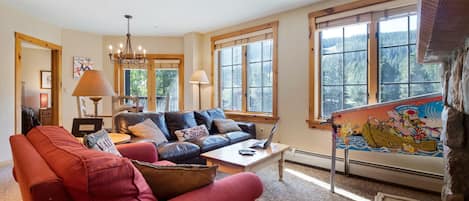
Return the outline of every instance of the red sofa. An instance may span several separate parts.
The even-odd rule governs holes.
[[[126,200],[156,200],[140,172],[134,167],[128,158],[164,165],[172,165],[170,161],[159,161],[155,146],[150,143],[137,143],[118,145],[117,148],[124,157],[118,157],[112,154],[87,149],[72,136],[69,132],[62,128],[50,126],[40,126],[31,130],[27,136],[21,135],[10,136],[10,141],[14,163],[13,174],[21,190],[23,201],[36,200],[56,200],[60,201],[71,200]],[[239,173],[217,181],[212,184],[178,196],[170,200],[177,201],[223,201],[227,200],[248,201],[256,200],[262,193],[263,189],[262,184],[258,177],[251,173]]]

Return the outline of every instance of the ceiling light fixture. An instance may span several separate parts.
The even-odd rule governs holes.
[[[137,47],[137,51],[133,51],[131,42],[130,25],[130,19],[132,19],[132,16],[127,14],[123,16],[127,19],[127,30],[125,47],[121,42],[118,47],[113,54],[113,46],[109,44],[109,57],[112,63],[116,62],[121,65],[142,65],[146,63],[146,49],[143,49],[140,45]]]

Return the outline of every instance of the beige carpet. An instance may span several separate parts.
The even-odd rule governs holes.
[[[436,201],[440,200],[440,194],[424,192],[404,187],[387,184],[355,177],[347,177],[340,175],[337,176],[337,188],[342,189],[341,193],[351,198],[348,198],[338,194],[333,194],[323,187],[328,187],[329,172],[300,165],[291,163],[286,163],[286,170],[284,174],[284,181],[279,183],[278,179],[277,166],[272,166],[257,172],[264,184],[264,193],[257,201],[344,201],[348,200],[367,201],[365,200],[373,201],[378,192],[402,196],[415,199],[422,201]],[[0,166],[0,201],[17,201],[21,200],[21,195],[16,183],[11,175],[11,164]],[[226,174],[220,173],[216,178],[224,178]]]

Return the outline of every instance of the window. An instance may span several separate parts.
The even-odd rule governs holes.
[[[134,96],[139,98],[139,106],[143,106],[145,111],[149,110],[148,109],[147,82],[148,78],[147,71],[146,69],[124,69],[124,95],[127,96]]]
[[[179,111],[179,100],[178,102],[179,94],[178,96],[179,88],[178,84],[179,82],[179,74],[178,69],[165,68],[155,69],[156,85],[156,102],[157,106],[156,108],[157,112],[174,111]]]
[[[367,60],[368,42],[367,35],[368,29],[367,24],[358,24],[355,25],[337,28],[333,28],[325,30],[320,33],[321,53],[321,114],[322,117],[328,117],[334,111],[368,104],[367,93],[367,68],[368,64]]]
[[[218,74],[218,91],[217,96],[220,107],[224,109],[229,117],[238,120],[245,120],[269,122],[277,120],[276,98],[277,88],[274,83],[276,83],[276,50],[275,46],[278,22],[274,22],[250,28],[236,32],[242,35],[230,33],[219,36],[212,37],[212,43],[214,47],[214,65],[213,67]]]
[[[226,110],[235,111],[242,111],[242,56],[242,49],[241,45],[236,47],[230,47],[221,49],[219,54],[220,60],[220,77],[221,99],[221,107]]]
[[[351,3],[350,8],[357,5],[361,10],[339,10],[332,14],[326,10],[310,13],[310,25],[311,31],[310,44],[311,48],[310,57],[310,106],[309,123],[310,127],[321,128],[320,122],[329,118],[332,112],[378,102],[384,102],[437,92],[441,91],[439,74],[440,64],[417,64],[416,59],[416,45],[417,17],[415,13],[416,6],[399,7],[393,2],[388,2],[384,4],[377,5],[363,13],[363,5]],[[344,17],[344,13],[350,13],[350,17]]]
[[[122,70],[116,70],[120,78],[120,83],[114,83],[118,86],[121,95],[128,96],[135,96],[139,98],[139,106],[143,106],[145,111],[154,111],[158,112],[177,111],[183,109],[183,87],[180,87],[183,79],[183,55],[166,55],[162,58],[159,58],[159,55],[148,54],[149,60],[145,66],[134,66],[130,67],[126,66],[120,67],[119,64],[115,64],[115,68]]]
[[[379,33],[378,37],[379,49],[379,101],[384,102],[401,99],[413,96],[437,92],[441,90],[440,84],[439,65],[435,64],[429,64],[421,65],[416,62],[416,39],[417,15],[411,15],[409,16],[392,19],[379,22]]]

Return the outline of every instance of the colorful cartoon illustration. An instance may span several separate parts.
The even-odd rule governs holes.
[[[443,109],[443,105],[441,101],[441,96],[435,95],[427,96],[392,102],[379,104],[353,109],[333,113],[333,123],[337,128],[337,148],[343,148],[347,147],[352,150],[390,152],[395,152],[409,154],[442,157],[442,145],[439,139],[440,137],[442,124],[441,117],[441,113]]]

